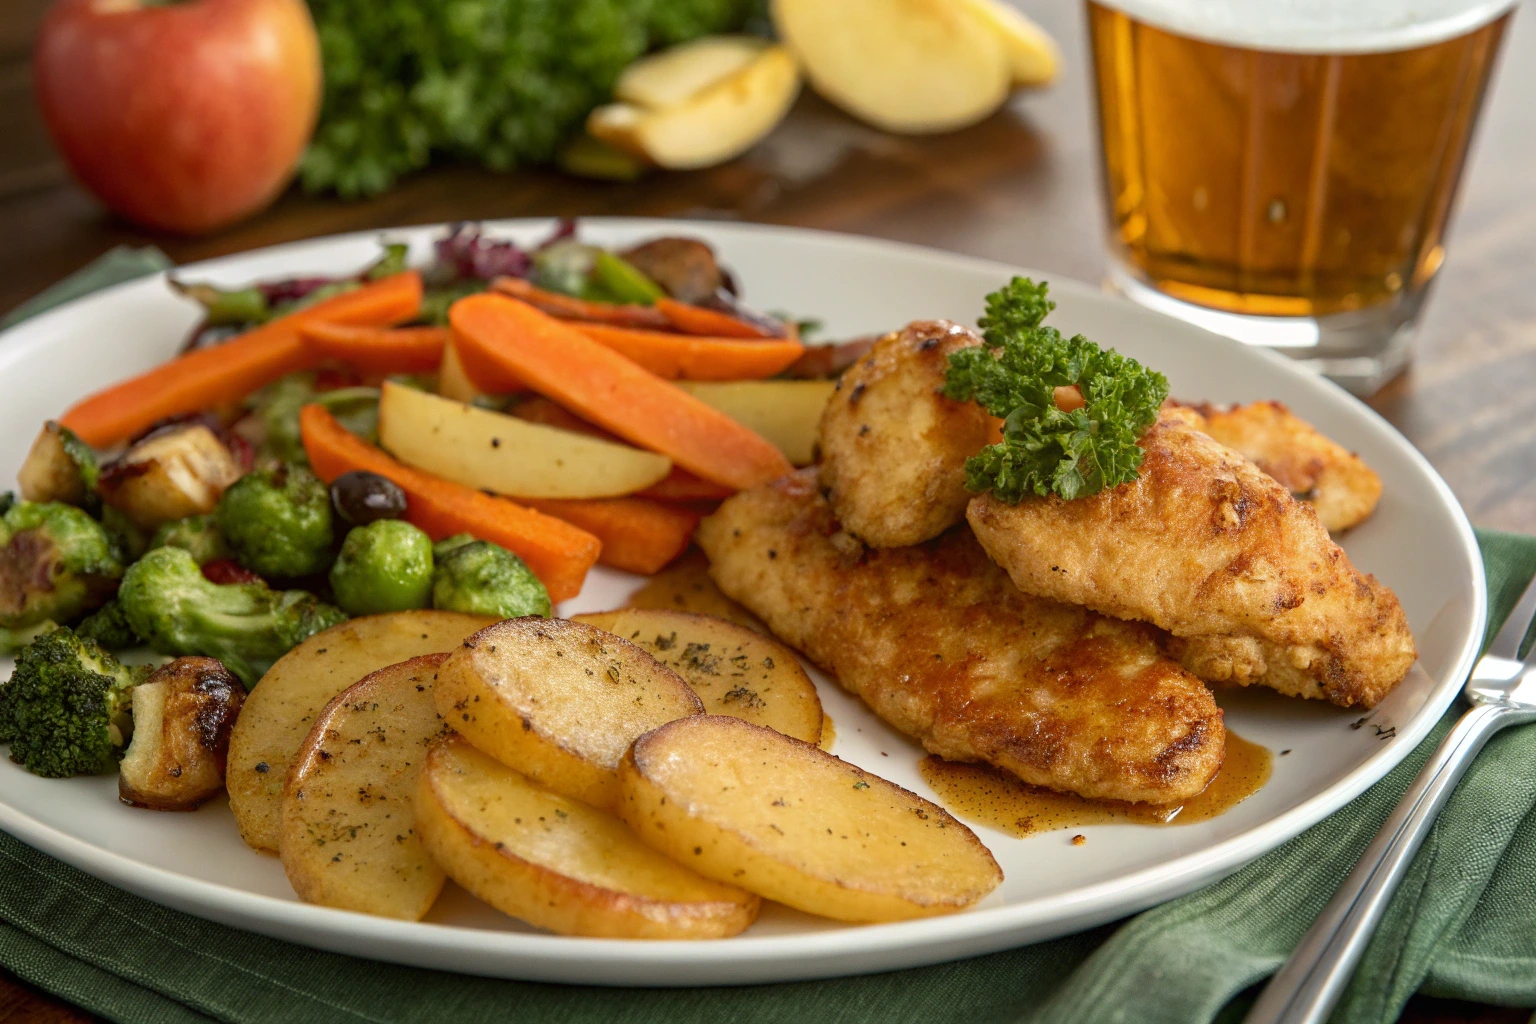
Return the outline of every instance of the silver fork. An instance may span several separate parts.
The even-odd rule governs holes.
[[[1270,981],[1245,1020],[1245,1024],[1322,1024],[1339,999],[1399,883],[1433,822],[1478,753],[1494,733],[1510,726],[1536,721],[1536,647],[1522,660],[1520,656],[1522,641],[1536,614],[1536,582],[1534,578],[1486,652],[1475,666],[1462,694],[1472,707],[1459,720],[1427,763],[1343,885],[1276,975]]]

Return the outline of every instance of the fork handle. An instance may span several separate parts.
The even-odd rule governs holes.
[[[1529,719],[1529,714],[1506,704],[1479,704],[1466,713],[1445,737],[1327,907],[1262,993],[1245,1020],[1245,1024],[1322,1024],[1336,1004],[1425,835],[1477,754],[1496,731]]]

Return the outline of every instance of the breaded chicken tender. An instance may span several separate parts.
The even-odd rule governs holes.
[[[1404,677],[1417,655],[1406,617],[1395,595],[1372,576],[1359,572],[1324,530],[1314,511],[1246,458],[1200,431],[1191,410],[1170,410],[1139,442],[1146,453],[1137,481],[1068,502],[1054,497],[1006,505],[988,493],[972,500],[967,516],[982,546],[1024,592],[1084,606],[1118,618],[1150,622],[1172,634],[1168,651],[1206,681],[1264,685],[1289,695],[1325,699],[1346,707],[1373,707]]]
[[[1316,510],[1320,521],[1333,534],[1363,522],[1374,511],[1382,492],[1381,478],[1353,453],[1326,436],[1278,401],[1260,401],[1226,408],[1202,403],[1191,406],[1203,417],[1203,430],[1222,444],[1237,451]]]
[[[965,488],[964,462],[992,440],[994,419],[975,403],[950,400],[941,394],[951,352],[983,343],[976,333],[956,323],[941,321],[918,321],[883,337],[840,378],[839,388],[823,410],[820,426],[820,481],[843,528],[872,547],[896,547],[928,541],[962,520],[970,495]]]
[[[701,524],[697,536],[719,587],[767,622],[777,636],[802,650],[892,725],[945,759],[987,762],[1036,785],[1090,797],[1167,804],[1184,800],[1202,791],[1222,764],[1225,736],[1222,713],[1203,684],[1160,652],[1153,629],[1022,594],[988,558],[964,524],[921,546],[869,550],[841,531],[809,470],[732,497]]]

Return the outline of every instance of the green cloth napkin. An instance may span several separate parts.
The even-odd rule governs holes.
[[[1322,908],[1453,720],[1456,708],[1413,756],[1350,806],[1220,883],[1120,923],[1068,938],[950,964],[850,979],[723,989],[614,989],[507,982],[392,966],[308,949],[201,921],[131,896],[0,834],[0,963],[25,979],[100,1015],[129,1024],[395,1022],[536,1022],[626,1024],[930,1022],[1036,1024],[1119,1022],[1183,1024],[1239,1020],[1245,1007],[1238,995],[1273,971]],[[1536,1007],[1536,728],[1526,727],[1496,737],[1462,783],[1416,858],[1334,1019],[1351,1024],[1382,1024],[1394,1020],[1413,991],[1512,1005]],[[1488,576],[1492,629],[1497,628],[1536,569],[1536,538],[1479,531]],[[84,271],[96,287],[163,268],[162,255],[118,251]],[[33,314],[64,298],[49,292],[25,308]],[[64,297],[83,293],[73,278]]]

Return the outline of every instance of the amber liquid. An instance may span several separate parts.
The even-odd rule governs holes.
[[[1359,54],[1281,53],[1231,47],[1175,35],[1092,1],[1088,4],[1112,245],[1134,274],[1177,299],[1236,313],[1314,317],[1380,305],[1421,289],[1443,260],[1443,231],[1508,14],[1458,38],[1404,51]]]
[[[1189,824],[1218,816],[1259,790],[1271,776],[1272,756],[1268,749],[1228,732],[1226,738],[1226,756],[1220,771],[1202,793],[1180,805],[1167,806],[1094,800],[1029,785],[1008,774],[984,765],[946,761],[929,755],[920,762],[920,772],[946,809],[963,820],[1019,837],[1041,832],[1110,823],[1132,823],[1152,825]]]

